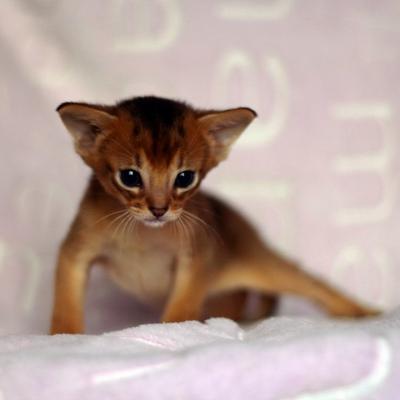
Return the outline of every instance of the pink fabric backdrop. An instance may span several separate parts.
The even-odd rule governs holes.
[[[207,0],[108,0],[96,1],[2,0],[0,7],[0,188],[0,333],[46,332],[50,314],[54,263],[58,246],[76,209],[88,172],[73,151],[70,139],[58,120],[54,108],[64,100],[108,102],[135,95],[152,94],[185,99],[201,107],[250,106],[257,110],[260,117],[239,142],[230,159],[208,178],[208,187],[238,206],[249,216],[270,241],[306,266],[362,299],[389,310],[400,302],[397,282],[400,278],[399,221],[399,137],[400,3],[396,0],[321,0],[317,2],[294,0],[249,1]],[[113,329],[153,320],[154,316],[105,280],[101,273],[96,273],[90,289],[89,324],[91,332]]]

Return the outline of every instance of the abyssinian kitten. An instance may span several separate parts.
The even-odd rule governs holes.
[[[76,217],[60,250],[56,275],[55,296],[51,333],[80,333],[84,331],[84,307],[85,293],[90,267],[94,262],[102,263],[116,282],[142,301],[163,307],[162,321],[167,322],[203,319],[206,315],[217,315],[235,319],[241,319],[248,292],[255,290],[264,294],[261,310],[266,314],[271,310],[276,295],[286,293],[303,296],[316,302],[333,316],[356,317],[375,315],[375,311],[359,304],[324,282],[310,275],[263,243],[256,231],[239,213],[220,200],[199,190],[199,186],[209,171],[227,157],[232,145],[257,115],[254,111],[246,107],[224,110],[198,110],[182,102],[156,97],[138,97],[110,106],[69,102],[61,104],[57,109],[62,121],[73,138],[76,151],[93,172]],[[207,303],[207,299],[217,295],[217,301]]]

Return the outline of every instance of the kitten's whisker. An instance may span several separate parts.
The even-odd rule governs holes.
[[[192,237],[191,237],[187,222],[182,215],[182,218],[179,219],[186,238],[187,240],[186,244],[188,245],[190,253],[193,253],[193,248]]]
[[[129,218],[128,226],[127,231],[128,236],[133,239],[135,232],[136,219],[134,215],[131,215]]]
[[[191,243],[192,251],[194,246],[193,245],[195,237],[196,232],[195,229],[193,222],[189,219],[188,219],[186,215],[183,215],[183,220],[185,223],[189,232],[189,234],[192,239]]]
[[[201,227],[202,227],[203,231],[209,235],[212,233],[214,237],[214,238],[218,240],[220,244],[224,244],[220,236],[216,230],[214,230],[216,229],[209,224],[208,224],[202,219],[194,214],[189,212],[185,210],[183,210],[183,215],[191,221]]]
[[[182,247],[186,244],[186,236],[185,231],[182,224],[182,220],[180,216],[177,221],[179,229],[179,237]]]
[[[124,244],[126,245],[127,243],[128,237],[127,233],[127,229],[129,226],[129,225],[132,215],[130,214],[125,218],[124,223],[121,230],[122,239]]]
[[[135,234],[135,230],[136,224],[137,223],[135,215],[132,214],[130,218],[129,229],[129,235],[133,235],[132,236]]]
[[[103,216],[96,221],[94,222],[93,226],[106,219],[114,215],[120,214],[125,212],[126,210],[127,209],[122,209],[110,213],[104,216]]]
[[[174,237],[178,240],[179,240],[179,247],[182,247],[182,242],[179,227],[179,217],[174,221],[172,223]]]
[[[123,231],[124,227],[126,224],[126,222],[129,218],[129,212],[126,214],[124,214],[124,218],[121,220],[116,228],[115,232],[114,230],[113,238],[117,238],[119,239],[118,252],[121,256],[124,245],[126,245],[125,238],[122,231]]]
[[[124,219],[124,218],[129,212],[128,210],[124,210],[126,211],[120,215],[119,215],[116,217],[108,224],[106,229],[109,229],[115,224],[122,219]]]
[[[195,234],[195,230],[194,232],[192,221],[184,214],[183,215],[183,221],[185,221],[187,228],[189,232],[191,238],[194,238]]]
[[[128,217],[129,212],[128,211],[122,216],[122,220],[120,217],[116,217],[120,219],[120,220],[117,226],[114,231],[112,236],[114,240],[117,236],[121,235],[120,234],[120,228],[121,228],[123,223],[125,222]]]
[[[179,239],[179,245],[181,248],[181,242],[179,232],[178,219],[174,220],[176,221],[173,221],[172,226],[173,224],[174,233],[174,237],[175,235],[178,241]]]

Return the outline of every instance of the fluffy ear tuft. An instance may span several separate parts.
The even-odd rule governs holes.
[[[112,125],[116,120],[118,118],[97,106],[81,103],[68,103],[63,103],[55,109],[58,112],[63,123],[74,139],[76,150],[82,155],[86,154],[92,150],[95,146],[97,137],[111,128]]]
[[[214,112],[201,116],[198,121],[203,129],[205,129],[207,135],[211,143],[216,161],[219,162],[225,159],[229,153],[230,148],[234,142],[238,139],[241,134],[254,119],[257,115],[256,112],[249,108],[242,107],[219,112]]]

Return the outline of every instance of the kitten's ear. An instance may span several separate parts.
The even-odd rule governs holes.
[[[201,116],[198,121],[203,129],[205,129],[207,135],[211,143],[215,158],[217,162],[224,160],[227,156],[232,145],[257,115],[251,108],[243,108],[245,107],[218,112],[214,112]]]
[[[89,104],[75,103],[62,103],[57,109],[61,119],[67,129],[74,138],[75,146],[77,152],[83,155],[94,149],[98,137],[108,131],[117,119],[117,117],[107,112],[105,108],[101,110],[99,106],[93,106]]]

